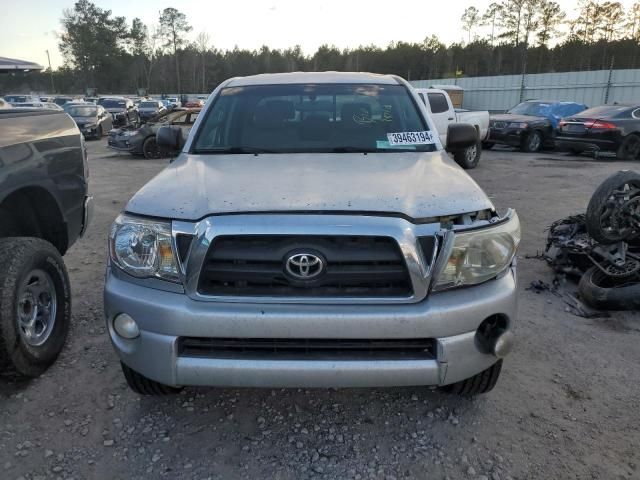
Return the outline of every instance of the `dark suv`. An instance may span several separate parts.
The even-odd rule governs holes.
[[[98,105],[102,106],[106,111],[112,115],[114,126],[122,126],[130,124],[134,124],[139,122],[139,114],[132,100],[122,97],[105,97],[98,100]]]
[[[91,199],[88,195],[88,173],[84,141],[74,121],[63,111],[16,109],[0,110],[0,371],[13,370],[25,376],[37,376],[55,361],[65,342],[71,319],[71,288],[62,256],[68,249],[86,230],[91,212]]]

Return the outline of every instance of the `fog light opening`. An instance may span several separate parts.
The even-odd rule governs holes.
[[[504,358],[512,349],[514,341],[513,334],[508,330],[509,322],[507,317],[503,315],[494,315],[484,320],[480,325],[476,333],[476,343],[480,351],[487,354],[492,354],[499,358]]]
[[[116,333],[121,337],[127,339],[134,339],[138,337],[140,333],[138,326],[134,319],[125,313],[119,313],[114,319],[113,323],[113,327]]]

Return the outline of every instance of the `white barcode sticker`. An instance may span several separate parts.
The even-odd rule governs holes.
[[[388,133],[387,136],[390,145],[411,145],[434,144],[435,142],[430,131],[418,131],[416,132],[408,132]]]

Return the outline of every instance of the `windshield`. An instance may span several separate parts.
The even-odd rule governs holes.
[[[93,106],[78,106],[74,105],[72,106],[66,105],[64,109],[66,113],[73,117],[89,117],[97,115],[97,108]]]
[[[5,101],[9,102],[18,103],[27,102],[27,97],[25,96],[11,95],[4,97]]]
[[[156,102],[140,102],[139,107],[142,108],[159,108],[158,103]]]
[[[543,102],[524,102],[514,107],[507,113],[518,115],[539,116],[543,117],[548,115],[551,107],[551,104]]]
[[[122,100],[104,99],[101,105],[106,108],[120,108],[124,109],[125,107],[125,102],[126,101]]]
[[[261,153],[415,151],[436,151],[435,141],[407,89],[399,85],[329,84],[291,84],[283,85],[232,87],[223,89],[198,132],[193,153]]]
[[[627,105],[606,105],[602,106],[596,107],[580,112],[579,116],[586,118],[618,118],[629,117],[631,112],[638,107],[631,107]]]

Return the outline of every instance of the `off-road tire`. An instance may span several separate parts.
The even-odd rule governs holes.
[[[448,393],[464,396],[473,396],[486,393],[490,391],[495,387],[501,371],[503,360],[501,359],[487,369],[472,377],[450,385],[443,387],[443,390]]]
[[[491,150],[495,145],[495,143],[491,142],[482,142],[482,148],[487,150]]]
[[[626,136],[622,143],[616,152],[616,159],[626,161],[633,160],[640,160],[640,135],[631,134]]]
[[[543,137],[541,131],[535,130],[525,136],[522,145],[522,149],[524,152],[533,153],[537,152],[541,150],[543,146]]]
[[[71,318],[71,292],[69,278],[63,261],[57,249],[51,244],[41,239],[28,237],[10,237],[0,239],[0,370],[14,371],[24,376],[35,377],[43,373],[56,359],[64,346],[70,326]],[[20,286],[27,275],[35,269],[39,269],[47,273],[53,282],[57,304],[51,332],[44,343],[38,346],[29,345],[20,334],[18,320],[18,294]]]
[[[640,187],[640,174],[629,170],[625,170],[613,175],[600,184],[592,196],[588,205],[585,219],[588,233],[597,243],[608,244],[615,243],[626,239],[627,235],[621,235],[616,232],[607,231],[603,227],[601,221],[601,216],[610,196],[615,189],[628,183],[632,183],[636,186]]]
[[[473,169],[478,165],[481,155],[482,150],[480,140],[474,146],[466,148],[466,149],[454,152],[454,159],[456,163],[466,170]]]
[[[179,393],[182,389],[165,385],[150,379],[137,372],[121,362],[122,370],[128,385],[133,391],[141,395],[153,396],[168,395]]]
[[[608,276],[597,267],[593,266],[583,274],[580,280],[578,289],[580,297],[586,304],[593,308],[600,310],[636,310],[640,309],[640,283],[636,281],[615,280]]]

